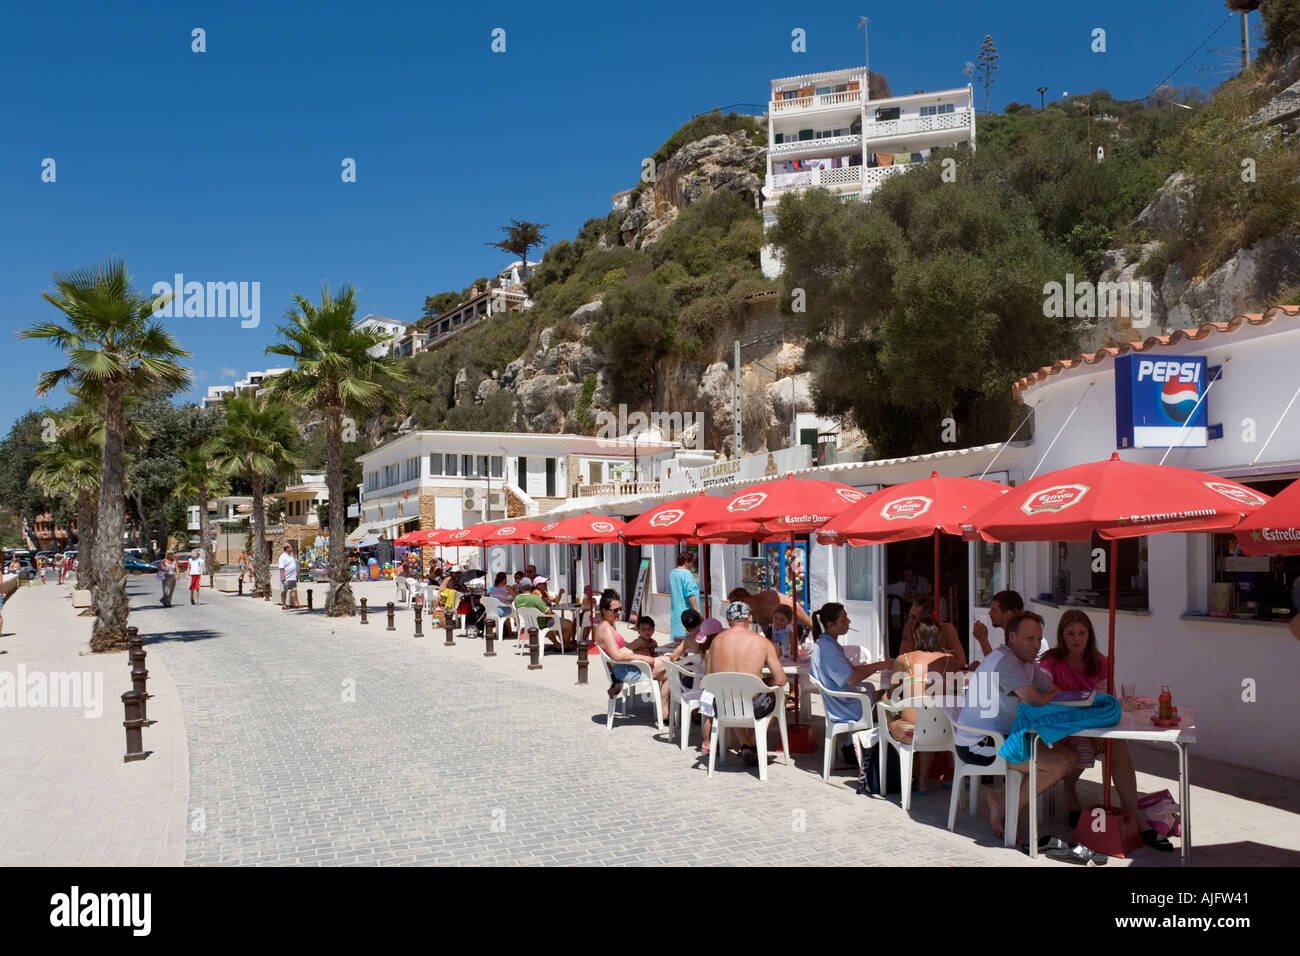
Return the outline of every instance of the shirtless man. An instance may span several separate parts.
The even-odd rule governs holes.
[[[714,637],[707,655],[707,673],[749,673],[763,680],[763,669],[765,665],[770,672],[771,686],[784,686],[788,680],[774,644],[763,635],[755,632],[750,627],[753,612],[744,601],[732,601],[726,612],[728,627]],[[748,765],[757,765],[758,761],[753,732],[747,729],[735,731],[740,735],[742,757]],[[775,695],[763,693],[754,697],[754,715],[762,719],[772,713],[776,705]]]

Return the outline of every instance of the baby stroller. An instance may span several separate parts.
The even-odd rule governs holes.
[[[463,616],[466,624],[467,634],[472,628],[474,638],[484,638],[484,624],[486,616],[486,611],[481,602],[481,594],[476,591],[469,591],[463,595],[456,609],[457,614]]]

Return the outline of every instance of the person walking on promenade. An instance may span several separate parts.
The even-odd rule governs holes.
[[[189,563],[190,589],[191,604],[199,605],[198,599],[201,582],[201,577],[204,572],[202,548],[194,551]]]
[[[160,575],[163,585],[161,604],[166,607],[173,607],[173,596],[177,578],[178,564],[173,552],[167,552],[160,564]]]

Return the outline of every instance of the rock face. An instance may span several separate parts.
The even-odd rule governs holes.
[[[619,235],[621,244],[642,248],[653,244],[684,207],[718,191],[733,192],[757,207],[761,193],[762,179],[759,174],[765,157],[765,148],[752,144],[749,132],[738,131],[728,134],[714,134],[684,145],[656,170],[656,182],[642,192],[620,226]]]
[[[1150,230],[1157,235],[1169,235],[1181,229],[1186,222],[1195,199],[1195,186],[1190,177],[1181,171],[1171,175],[1162,186],[1153,200],[1139,215],[1135,223],[1137,227]]]
[[[1280,291],[1300,284],[1300,233],[1271,237],[1239,251],[1227,262],[1202,280],[1186,283],[1180,266],[1175,277],[1172,267],[1166,275],[1165,286],[1170,286],[1171,295],[1182,284],[1182,290],[1173,301],[1166,300],[1166,329],[1193,327],[1208,321],[1226,321],[1237,314],[1261,311],[1271,305]]]

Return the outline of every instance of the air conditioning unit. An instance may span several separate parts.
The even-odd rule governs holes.
[[[462,506],[465,511],[482,511],[483,503],[482,489],[476,488],[465,488],[463,498]]]

